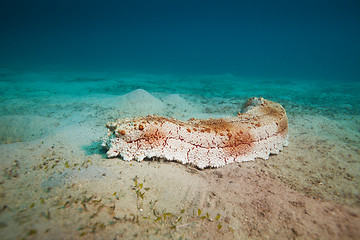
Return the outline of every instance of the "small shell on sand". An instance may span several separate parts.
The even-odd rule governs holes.
[[[267,159],[270,154],[278,154],[288,143],[288,123],[285,110],[280,104],[256,97],[249,99],[245,104],[241,113],[234,117],[202,120],[193,118],[187,121],[182,121],[172,118],[167,118],[155,115],[151,116],[119,119],[107,124],[108,131],[103,143],[108,150],[106,156],[111,157],[121,156],[126,161],[134,160],[141,161],[145,158],[159,157],[171,161],[176,161],[186,164],[191,164],[201,169],[208,167],[220,167],[230,163],[254,160],[256,157]]]

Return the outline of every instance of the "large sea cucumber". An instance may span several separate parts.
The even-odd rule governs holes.
[[[270,154],[276,154],[288,144],[288,124],[286,112],[280,104],[256,97],[248,99],[241,112],[237,116],[217,119],[191,119],[187,121],[182,121],[172,118],[167,118],[155,115],[143,117],[129,118],[123,118],[107,124],[108,131],[103,143],[108,150],[106,156],[111,157],[121,156],[126,161],[134,160],[141,161],[145,158],[151,158],[156,157],[185,164],[191,164],[201,169],[208,167],[220,167],[235,162],[249,161],[258,158],[268,159]]]

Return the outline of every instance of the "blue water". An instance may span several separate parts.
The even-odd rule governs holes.
[[[315,79],[345,81],[360,81],[360,5],[358,1],[347,0],[343,1],[327,0],[294,2],[290,1],[182,1],[93,1],[16,1],[4,0],[0,6],[0,64],[4,66],[33,66],[44,68],[50,65],[62,68],[80,68],[90,70],[116,70],[160,74],[224,74],[229,73],[248,78],[270,78]]]

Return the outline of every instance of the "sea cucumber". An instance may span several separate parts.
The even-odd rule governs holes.
[[[263,99],[254,97],[246,101],[241,112],[237,116],[215,119],[191,119],[187,121],[182,121],[172,118],[168,118],[155,115],[150,115],[145,117],[125,118],[114,121],[107,124],[108,131],[103,141],[103,146],[108,149],[107,156],[112,157],[120,156],[127,161],[134,160],[141,161],[146,158],[156,157],[193,165],[201,169],[208,167],[220,167],[230,163],[248,161],[258,158],[268,159],[270,154],[278,154],[288,143],[288,122],[285,110],[280,104]]]

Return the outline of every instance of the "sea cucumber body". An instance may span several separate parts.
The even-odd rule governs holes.
[[[220,167],[230,163],[254,160],[256,157],[267,159],[270,154],[276,154],[288,144],[288,124],[285,110],[280,104],[260,98],[250,98],[244,106],[245,112],[233,117],[203,120],[197,119],[191,119],[183,122],[173,118],[167,118],[154,115],[143,117],[119,119],[107,124],[108,132],[103,145],[108,148],[107,157],[121,156],[126,161],[134,160],[141,161],[145,158],[159,157],[168,160],[194,165],[201,169],[208,167]]]

